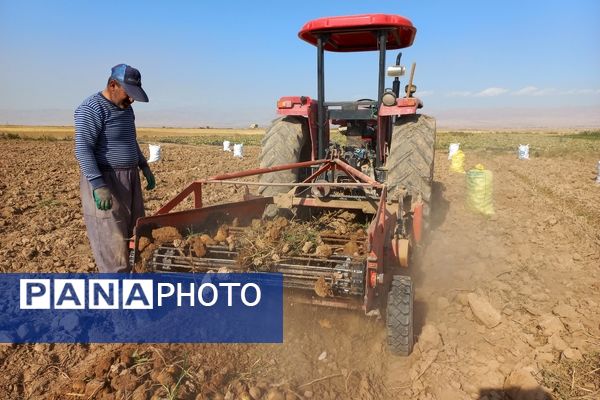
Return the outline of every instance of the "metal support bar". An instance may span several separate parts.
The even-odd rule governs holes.
[[[369,176],[353,168],[339,159],[334,159],[333,162],[335,162],[340,169],[350,175],[359,179],[364,182],[369,183],[376,187],[382,187],[382,184],[373,179]]]
[[[379,78],[377,103],[377,111],[381,106],[381,100],[383,95],[385,83],[385,72],[386,50],[387,31],[378,31],[379,59]],[[375,167],[381,167],[383,158],[382,150],[382,146],[385,140],[384,134],[385,128],[378,124],[377,131],[376,161]]]
[[[336,165],[332,163],[328,163],[320,168],[310,176],[303,181],[303,183],[307,183],[312,182],[319,176],[324,173],[332,169],[332,165],[334,166]]]
[[[381,105],[381,99],[384,91],[385,81],[385,71],[386,53],[386,49],[387,31],[378,31],[379,51],[379,76],[377,104],[377,110]]]
[[[356,182],[338,183],[334,182],[298,183],[291,182],[289,183],[275,183],[253,182],[240,181],[224,180],[207,180],[202,183],[227,184],[239,185],[258,186],[283,186],[287,187],[291,186],[298,187],[319,187],[323,186],[344,188],[345,187],[379,187],[379,184],[368,183],[360,182]]]
[[[324,131],[325,117],[324,98],[325,94],[324,89],[324,45],[327,39],[322,35],[320,35],[317,40],[317,66],[318,94],[317,99],[318,115],[317,119],[318,127],[318,151],[317,158],[324,158],[325,154]]]
[[[156,215],[165,214],[169,212],[185,199],[191,194],[194,193],[194,202],[195,208],[202,208],[201,183],[199,182],[193,182],[174,198],[168,202],[156,212]]]
[[[329,163],[331,160],[321,159],[320,160],[308,161],[296,163],[284,164],[278,166],[265,168],[252,169],[245,171],[234,173],[228,173],[215,176],[208,178],[207,180],[225,180],[235,178],[240,178],[250,176],[263,174],[272,172],[276,172],[289,169],[293,169],[306,167],[318,164]],[[206,180],[200,180],[199,182],[205,182]]]

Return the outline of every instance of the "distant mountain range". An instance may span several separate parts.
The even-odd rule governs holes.
[[[436,117],[439,129],[544,129],[600,129],[600,106],[586,106],[582,107],[533,108],[473,108],[449,109],[431,109],[424,112]],[[230,127],[245,128],[255,123],[264,128],[276,117],[271,110],[266,110],[259,115],[255,114],[246,115],[242,112],[233,115],[229,109],[220,115],[202,115],[202,110],[180,109],[151,111],[136,107],[136,117],[138,126],[153,127],[167,126],[172,127]],[[25,125],[73,125],[73,110],[57,109],[45,109],[43,110],[0,110],[0,124]]]

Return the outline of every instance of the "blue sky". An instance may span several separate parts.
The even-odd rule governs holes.
[[[600,0],[546,1],[348,1],[307,0],[295,3],[275,1],[127,1],[121,2],[0,0],[0,123],[17,121],[16,115],[37,124],[58,121],[70,124],[73,109],[87,96],[102,89],[113,65],[124,62],[139,68],[151,103],[134,105],[140,125],[204,125],[243,126],[251,122],[265,123],[274,117],[275,102],[282,95],[316,95],[316,49],[298,38],[296,34],[305,22],[319,17],[368,13],[391,13],[408,17],[418,29],[413,46],[403,50],[403,64],[417,63],[415,81],[428,113],[447,113],[452,109],[486,110],[506,108],[582,108],[600,111]],[[326,96],[328,100],[349,100],[375,96],[377,89],[377,53],[326,54]],[[395,53],[388,53],[388,66],[395,57]]]

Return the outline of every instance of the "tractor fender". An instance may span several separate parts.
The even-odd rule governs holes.
[[[311,108],[316,108],[317,104],[316,100],[312,100],[309,96],[285,96],[280,98],[277,102],[277,114],[287,116],[300,116],[309,117],[311,112]]]
[[[422,107],[423,105],[421,100],[417,98],[398,98],[395,105],[388,106],[381,104],[378,115],[381,116],[398,116],[403,115],[416,114],[417,109]]]

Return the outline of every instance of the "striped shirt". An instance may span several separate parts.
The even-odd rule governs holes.
[[[101,170],[116,168],[147,167],[147,162],[140,149],[136,139],[135,116],[132,108],[121,109],[108,100],[100,92],[88,97],[74,112],[75,128],[75,152],[81,171],[94,189],[107,185],[102,178]]]

